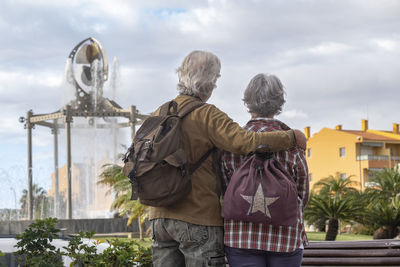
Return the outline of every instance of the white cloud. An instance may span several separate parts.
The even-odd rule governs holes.
[[[308,49],[311,53],[313,53],[323,55],[334,55],[345,52],[349,51],[351,48],[350,46],[342,43],[328,42],[330,43],[323,43]]]
[[[51,10],[63,10],[63,13],[69,14],[71,21],[80,20],[76,23],[85,29],[88,19],[93,22],[101,20],[102,21],[110,20],[119,22],[119,26],[130,27],[135,26],[139,18],[139,9],[141,5],[140,2],[121,0],[115,0],[111,1],[105,0],[89,0],[85,1],[73,0],[52,0],[54,1],[40,0],[35,1],[27,0],[18,0],[14,1],[10,1],[10,5],[14,7],[18,6],[22,9],[29,10],[44,10],[42,11]],[[77,27],[76,30],[82,30],[82,28]],[[93,28],[98,30],[98,27]]]
[[[106,25],[102,24],[96,24],[94,25],[93,26],[93,30],[98,34],[104,33],[107,29],[108,27]]]
[[[303,119],[308,118],[308,115],[304,112],[300,110],[290,109],[292,110],[283,110],[281,114],[278,116],[281,116],[285,118],[291,118],[289,119],[297,118],[301,118]]]
[[[373,40],[373,44],[374,42],[378,47],[383,49],[386,50],[391,51],[395,51],[399,49],[400,47],[400,45],[398,41],[386,39],[380,39],[382,40],[377,39],[379,40]]]
[[[0,132],[0,136],[2,136],[6,134],[12,136],[16,136],[21,134],[21,129],[23,129],[23,128],[22,124],[18,123],[18,118],[10,117],[4,117],[0,118],[0,126],[1,124]]]
[[[59,100],[68,92],[73,97],[74,90],[66,91],[61,88],[65,60],[72,48],[81,40],[93,36],[102,43],[109,58],[116,56],[120,59],[121,71],[115,101],[124,107],[135,104],[142,113],[152,112],[159,104],[176,96],[177,77],[175,71],[186,54],[195,49],[210,50],[220,57],[222,64],[222,75],[211,101],[242,125],[250,118],[241,100],[243,92],[251,78],[258,73],[273,73],[281,79],[287,91],[287,101],[280,117],[293,128],[311,127],[314,132],[340,124],[349,129],[358,129],[361,117],[367,115],[374,128],[391,130],[391,123],[399,120],[398,106],[400,77],[400,41],[398,31],[400,24],[398,17],[400,2],[396,0],[300,1],[240,1],[205,0],[199,1],[159,0],[152,1],[60,0],[51,1],[6,0],[0,2],[0,101],[2,109],[0,116],[0,169],[26,158],[26,131],[17,119],[31,109],[36,113],[53,112],[66,103]],[[34,131],[34,147],[43,153],[43,160],[52,153],[52,137],[47,129],[38,126]],[[110,97],[109,92],[104,90],[106,97]]]
[[[61,85],[63,77],[59,74],[63,73],[59,71],[58,72],[54,72],[46,70],[34,71],[0,71],[0,85],[1,83],[0,92],[2,94],[8,91],[10,87],[16,87],[16,86],[20,87],[24,86],[26,87],[33,86],[37,86],[56,87]]]
[[[91,16],[96,18],[101,19],[101,15],[103,15],[118,21],[123,25],[128,27],[136,25],[139,17],[139,11],[136,7],[135,2],[123,0],[118,0],[110,1],[104,0],[102,1],[92,0],[87,3],[81,2],[78,3],[82,3],[80,7],[83,11],[82,14],[85,16]]]

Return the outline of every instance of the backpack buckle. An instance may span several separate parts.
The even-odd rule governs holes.
[[[182,177],[185,177],[187,173],[186,168],[185,169],[183,165],[182,165],[178,168],[180,168]]]
[[[129,157],[134,154],[134,142],[128,149],[127,151],[122,158],[123,162],[126,163],[129,161]]]
[[[128,176],[130,183],[132,183],[136,181],[136,168],[134,167],[130,172],[128,175]]]

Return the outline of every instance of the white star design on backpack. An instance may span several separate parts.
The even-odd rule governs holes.
[[[268,206],[275,202],[275,201],[279,199],[279,197],[265,197],[263,191],[261,183],[260,183],[254,196],[248,196],[240,194],[242,198],[246,200],[250,205],[249,212],[248,210],[248,215],[249,215],[258,211],[262,212],[262,213],[270,218],[271,218],[271,215]]]

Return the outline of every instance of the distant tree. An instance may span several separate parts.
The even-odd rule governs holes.
[[[47,192],[43,188],[38,186],[37,184],[33,184],[32,187],[33,212],[33,219],[41,219],[49,217],[50,215],[51,210],[49,200],[47,196]],[[25,189],[22,191],[22,195],[19,202],[21,206],[22,214],[25,218],[28,214],[28,191],[29,190]]]
[[[305,218],[310,224],[319,223],[322,221],[328,221],[328,230],[326,234],[325,240],[335,240],[339,229],[339,221],[352,221],[355,216],[361,216],[363,209],[362,202],[358,201],[360,193],[351,186],[356,183],[351,181],[351,177],[347,177],[344,179],[340,177],[339,172],[335,176],[330,176],[321,180],[321,181],[315,184],[310,195],[310,200],[305,210]]]
[[[385,169],[382,171],[376,173],[375,176],[370,179],[370,183],[372,186],[367,188],[364,192],[363,197],[366,201],[366,211],[364,216],[360,217],[358,221],[363,224],[371,228],[375,231],[374,238],[378,239],[393,238],[399,233],[400,221],[400,175],[398,167],[394,169]]]
[[[375,175],[369,180],[371,185],[364,191],[369,195],[376,199],[383,199],[390,200],[400,194],[400,172],[398,167],[392,169],[385,169],[381,171],[375,173]]]
[[[380,199],[373,205],[369,205],[365,217],[365,221],[371,223],[374,229],[377,229],[374,233],[374,239],[382,239],[393,238],[398,235],[399,231],[400,221],[400,196],[395,196],[397,197],[392,198],[390,202]]]
[[[103,170],[100,175],[100,179],[98,183],[106,185],[110,187],[108,193],[115,192],[115,198],[110,208],[112,210],[118,209],[120,216],[128,215],[129,217],[127,225],[130,225],[134,219],[138,220],[139,233],[141,241],[143,238],[143,226],[145,221],[148,216],[148,211],[147,206],[142,205],[136,200],[130,200],[132,190],[130,181],[127,177],[123,175],[121,166],[114,164],[103,164]]]
[[[0,209],[0,221],[4,221],[17,220],[19,219],[19,212],[21,211],[14,209]]]

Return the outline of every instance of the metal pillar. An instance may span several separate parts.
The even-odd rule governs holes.
[[[113,152],[112,150],[113,156],[113,164],[117,164],[118,157],[117,154],[117,129],[116,127],[117,123],[117,119],[115,119],[113,118],[111,123],[112,127],[112,130],[111,130],[113,138]]]
[[[33,115],[32,111],[28,111],[27,114],[26,121],[27,135],[28,155],[28,193],[27,197],[28,211],[28,219],[31,220],[33,219],[33,203],[32,184],[32,175],[33,177],[32,170],[32,128],[33,126],[30,121],[32,115]]]
[[[71,167],[71,126],[72,118],[70,114],[71,106],[67,104],[66,108],[65,121],[66,134],[67,156],[67,219],[72,219],[72,191],[71,182],[72,178]]]
[[[131,138],[132,142],[133,142],[135,135],[136,118],[136,106],[132,105],[130,107],[130,120],[131,134]]]
[[[57,219],[59,216],[59,182],[58,163],[58,131],[57,120],[54,120],[54,126],[52,130],[52,131],[54,135],[54,182],[55,186],[54,197],[54,215]]]

